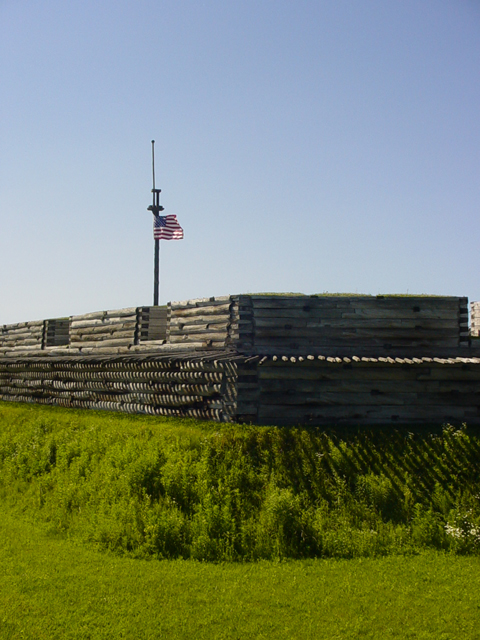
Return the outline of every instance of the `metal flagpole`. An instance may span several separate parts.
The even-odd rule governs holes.
[[[154,216],[158,216],[160,212],[165,209],[160,204],[160,197],[161,189],[155,189],[155,175],[154,152],[154,147],[155,141],[152,139],[152,178],[153,186],[152,190],[153,198],[152,204],[146,209],[151,210]],[[159,239],[154,239],[154,287],[153,306],[159,306],[159,264],[160,252]]]

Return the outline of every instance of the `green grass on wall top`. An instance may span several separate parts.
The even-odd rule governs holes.
[[[420,294],[398,293],[384,293],[375,295],[355,292],[356,293],[348,292],[327,292],[308,294],[297,292],[260,292],[256,293],[250,292],[239,295],[266,296],[277,296],[281,297],[285,296],[300,297],[304,296],[307,297],[357,297],[380,298],[441,298],[458,297],[456,296],[450,296],[424,293]]]
[[[0,498],[32,519],[47,523],[53,533],[81,538],[105,549],[138,557],[181,558],[220,561],[320,557],[356,557],[414,553],[432,547],[460,554],[478,554],[480,547],[480,439],[478,431],[454,428],[409,430],[387,428],[330,430],[244,426],[72,410],[0,403]]]

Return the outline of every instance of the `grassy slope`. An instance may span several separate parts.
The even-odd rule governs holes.
[[[142,638],[398,638],[473,639],[478,637],[480,570],[477,540],[479,490],[478,465],[480,445],[478,435],[462,431],[383,434],[380,430],[367,434],[348,432],[330,438],[317,431],[252,428],[99,413],[0,403],[0,639]],[[407,554],[346,560],[310,559],[282,562],[214,563],[178,560],[151,561],[129,557],[159,555],[162,546],[152,544],[152,525],[180,512],[185,516],[183,534],[176,519],[162,533],[197,536],[196,550],[224,549],[217,541],[233,532],[243,516],[250,514],[259,525],[258,536],[269,534],[273,544],[261,547],[268,558],[298,554],[309,540],[300,537],[300,547],[292,546],[297,534],[306,535],[314,522],[319,555],[350,555]],[[254,496],[233,508],[239,485]],[[445,524],[449,518],[463,537],[445,536]],[[453,553],[417,550],[430,546],[448,546]],[[117,552],[98,552],[91,543]],[[452,513],[464,517],[454,524]]]
[[[399,430],[352,431],[328,435],[319,430],[246,427],[81,411],[1,403],[0,408],[0,497],[39,521],[48,523],[51,531],[90,541],[103,548],[140,557],[183,558],[220,561],[312,557],[354,557],[413,553],[429,547],[476,555],[480,549],[480,440],[478,433],[450,428],[416,434]]]
[[[5,640],[27,639],[44,640],[125,638],[135,640],[151,638],[246,639],[250,638],[341,639],[403,639],[468,640],[478,638],[480,559],[427,552],[417,556],[348,560],[306,560],[302,561],[216,564],[177,560],[156,562],[113,556],[47,534],[42,526],[32,524],[3,507],[0,522],[0,639]]]

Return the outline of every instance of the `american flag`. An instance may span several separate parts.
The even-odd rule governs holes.
[[[175,240],[183,239],[184,235],[182,227],[178,223],[176,215],[172,214],[166,216],[154,215],[153,232],[154,239]]]

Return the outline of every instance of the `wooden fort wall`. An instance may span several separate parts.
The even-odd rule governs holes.
[[[256,384],[238,395],[238,411],[251,412],[250,421],[260,424],[308,424],[317,425],[340,424],[381,424],[460,423],[480,424],[480,358],[387,358],[310,356],[310,358],[284,357],[261,360],[256,373]]]
[[[296,353],[311,353],[339,355],[361,354],[380,355],[404,354],[415,355],[437,355],[441,352],[469,346],[468,315],[468,299],[463,297],[363,296],[257,296],[239,296],[234,301],[232,316],[232,337],[238,341],[238,347],[241,351],[261,354]]]
[[[301,357],[247,357],[231,352],[114,356],[56,356],[12,358],[0,357],[0,399],[6,401],[32,402],[76,408],[103,409],[146,414],[201,418],[224,422],[235,421],[259,424],[304,424],[308,425],[454,423],[480,424],[480,358],[348,358],[319,356]]]
[[[166,307],[135,307],[109,311],[102,311],[56,319],[3,325],[0,332],[0,355],[33,352],[45,351],[49,353],[64,354],[84,354],[104,352],[116,353],[136,345],[153,345],[165,343],[170,310]]]
[[[439,355],[469,346],[468,299],[463,297],[363,296],[292,296],[238,295],[169,303],[166,307],[135,307],[111,311],[102,311],[58,319],[3,325],[0,334],[0,354],[21,351],[35,351],[61,347],[85,354],[94,353],[99,349],[115,352],[143,344],[153,346],[168,344],[173,348],[208,349],[234,348],[244,354],[273,355],[280,353],[347,355],[354,353],[365,355]]]
[[[206,354],[131,356],[66,356],[26,357],[15,359],[7,357],[0,358],[0,399],[6,401],[31,402],[75,408],[104,409],[124,412],[199,418],[221,421],[229,421],[235,418],[237,369],[246,359],[230,354]]]
[[[170,303],[167,307],[140,307],[3,326],[0,338],[0,399],[78,407],[267,424],[371,424],[467,422],[480,423],[480,350],[469,346],[468,299],[461,297],[325,296],[238,295]]]

